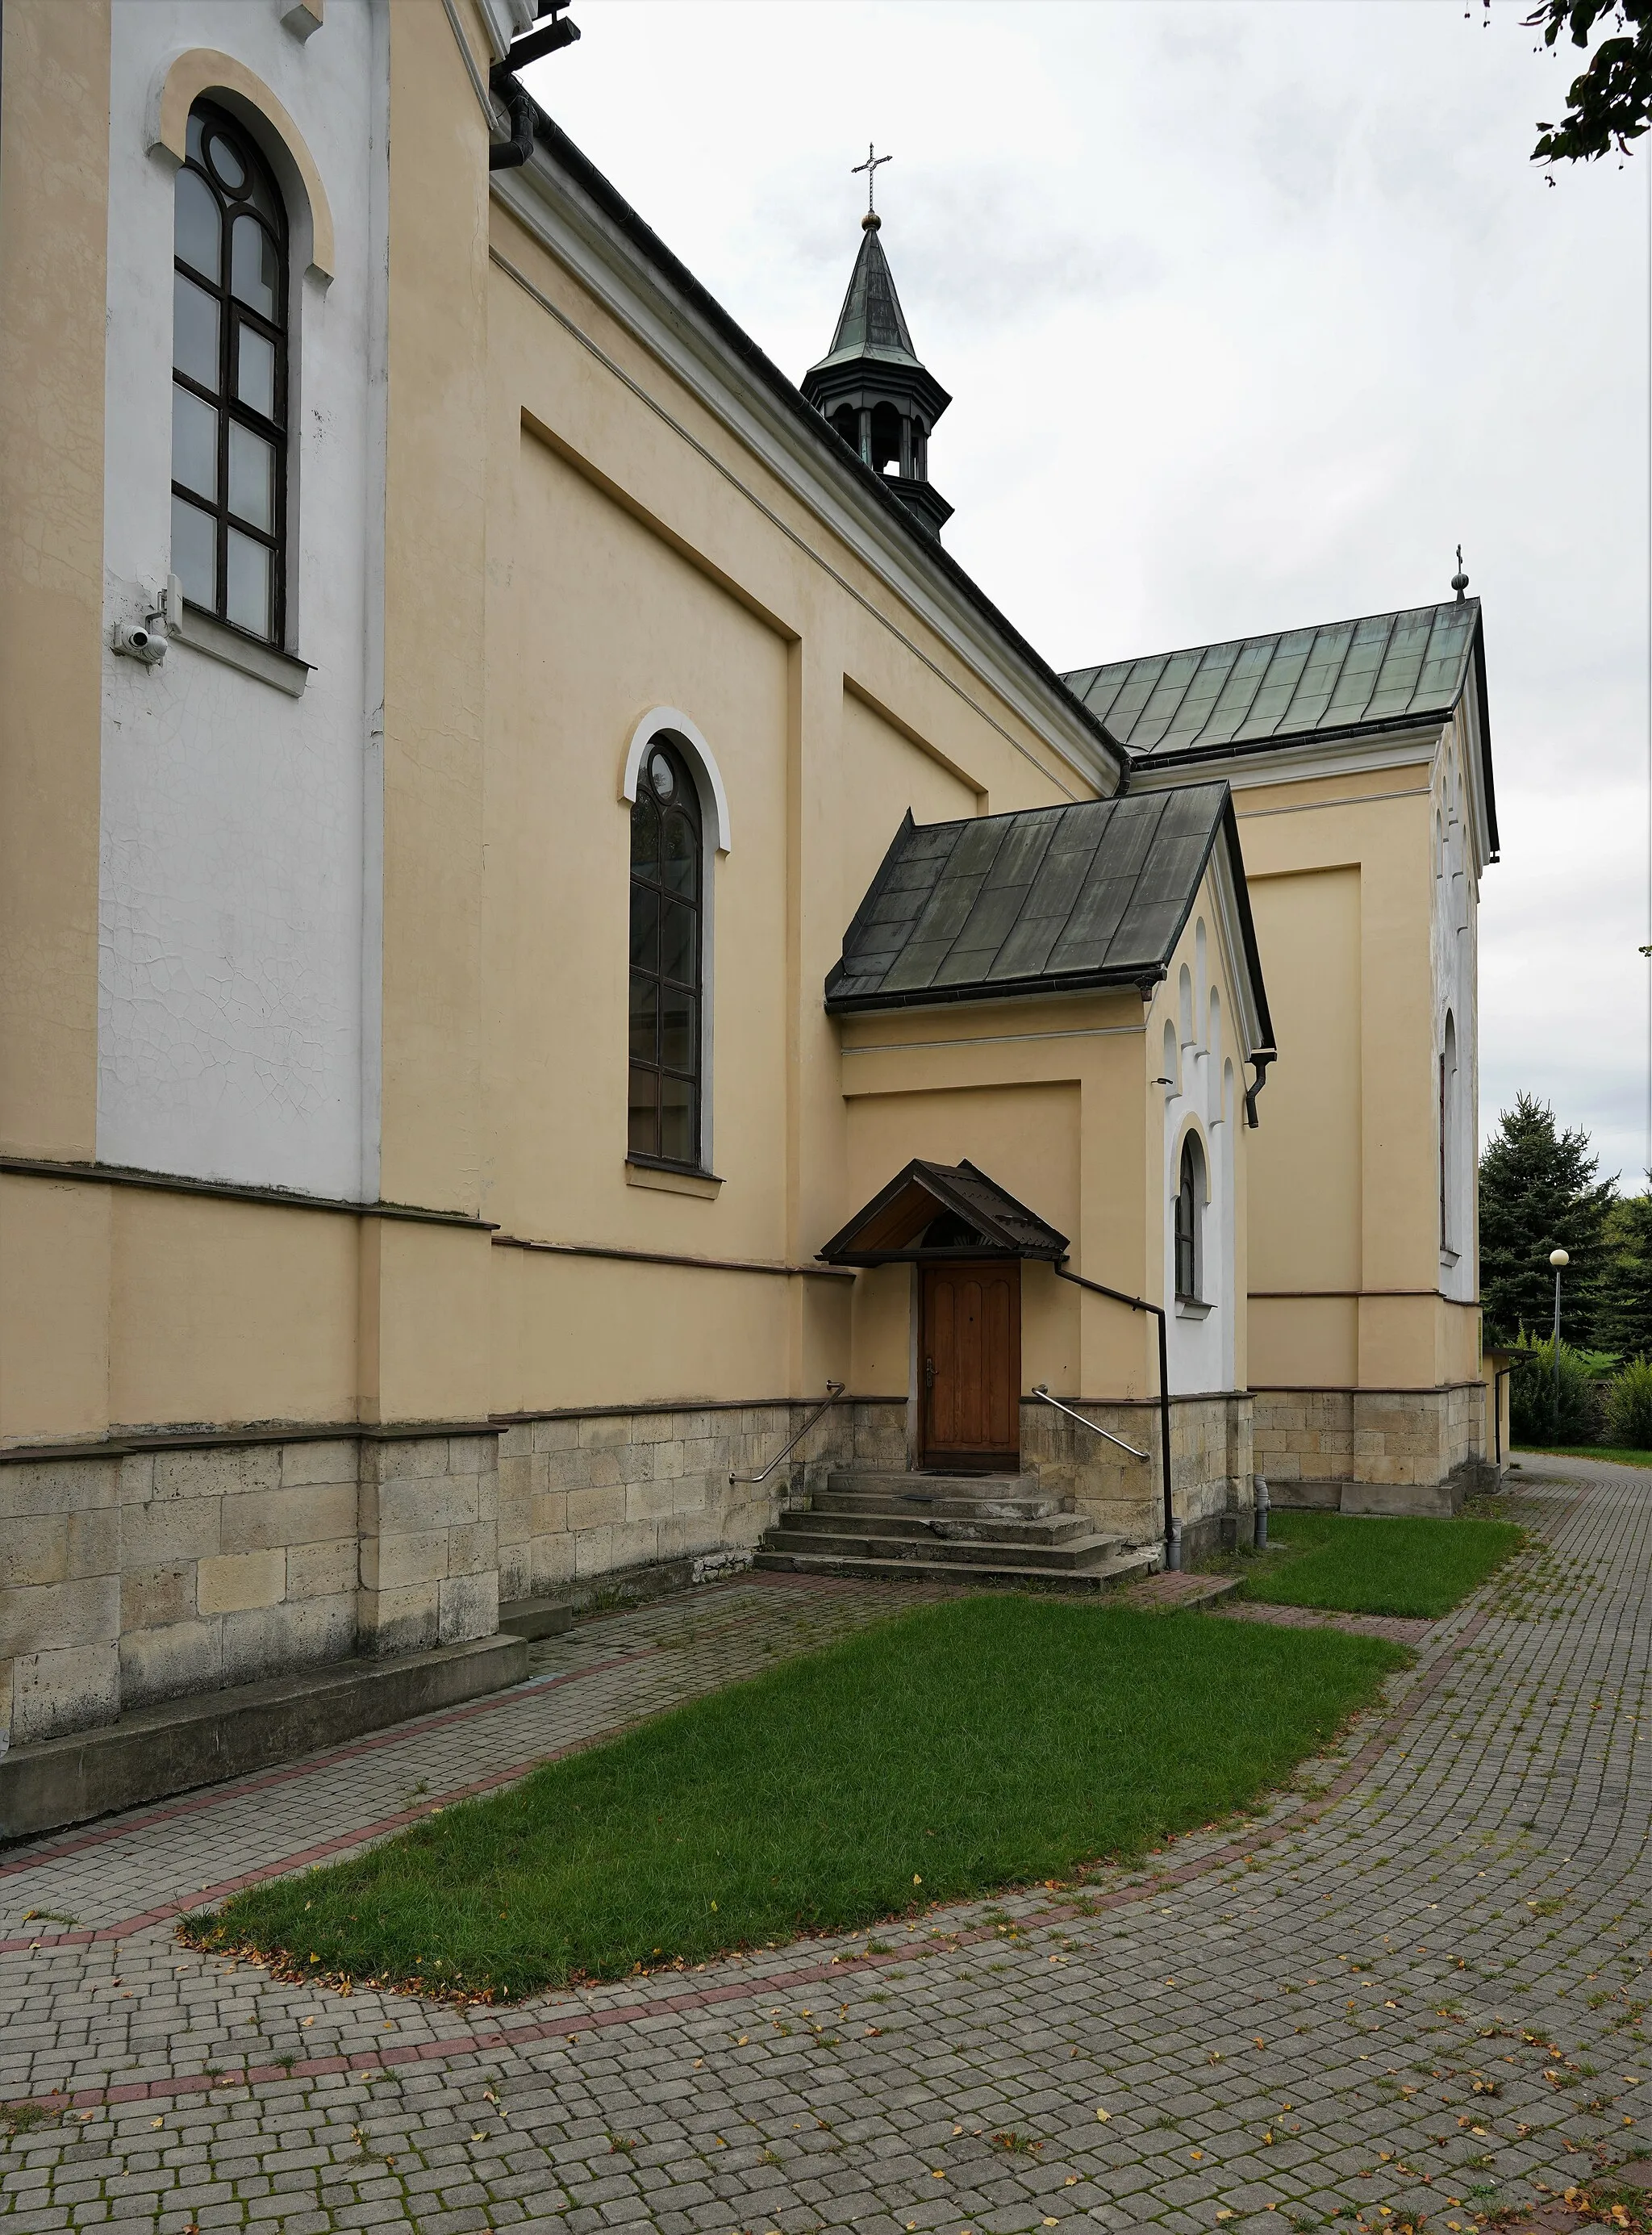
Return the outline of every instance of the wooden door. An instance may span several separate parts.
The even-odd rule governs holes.
[[[930,1467],[1019,1468],[1021,1262],[1010,1260],[924,1264],[920,1366],[923,1464]]]

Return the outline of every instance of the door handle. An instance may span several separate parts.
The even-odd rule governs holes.
[[[931,1393],[934,1387],[935,1377],[935,1368],[933,1357],[926,1357],[924,1367],[924,1385],[926,1393]]]

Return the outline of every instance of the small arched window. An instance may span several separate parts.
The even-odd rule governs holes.
[[[1202,1262],[1203,1161],[1196,1135],[1190,1133],[1185,1139],[1181,1153],[1174,1212],[1175,1292],[1179,1301],[1199,1301]]]
[[[288,251],[286,213],[270,167],[247,133],[226,112],[202,100],[188,115],[186,162],[177,175],[174,209],[172,566],[190,603],[252,636],[278,644],[284,639],[286,514]]]
[[[628,1101],[628,1153],[634,1157],[693,1170],[700,1167],[702,1132],[702,974],[703,944],[702,832],[697,790],[684,758],[674,745],[656,739],[643,755],[631,812],[630,909],[630,1078]]]

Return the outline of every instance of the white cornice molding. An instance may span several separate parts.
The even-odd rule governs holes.
[[[1470,666],[1458,711],[1462,743],[1462,757],[1472,804],[1477,887],[1481,874],[1492,859],[1490,829],[1490,809],[1485,790],[1484,741],[1479,721],[1479,692],[1476,684],[1476,667],[1480,655],[1477,647],[1471,659]]]
[[[539,151],[526,166],[493,174],[492,193],[528,233],[706,411],[764,466],[822,528],[845,545],[950,648],[980,682],[1009,706],[1085,784],[1110,797],[1120,788],[1120,775],[1070,705],[1021,660],[944,573],[927,560],[867,497],[852,470],[807,430],[609,219]]]
[[[1432,761],[1453,717],[1433,718],[1427,725],[1374,737],[1352,731],[1343,742],[1317,739],[1272,749],[1244,750],[1195,762],[1155,764],[1150,756],[1132,763],[1130,790],[1159,790],[1220,778],[1227,781],[1235,791],[1414,765]]]

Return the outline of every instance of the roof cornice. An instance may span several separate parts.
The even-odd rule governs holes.
[[[536,152],[527,165],[492,174],[491,193],[535,240],[724,429],[772,473],[807,513],[876,574],[973,674],[1028,725],[1084,783],[1111,797],[1125,783],[1124,756],[1113,739],[937,541],[917,528],[901,500],[857,456],[554,124],[539,113]]]
[[[1338,733],[1314,732],[1292,740],[1269,740],[1255,745],[1211,747],[1170,755],[1143,755],[1131,762],[1128,789],[1139,791],[1164,790],[1185,783],[1224,778],[1235,791],[1407,765],[1430,761],[1455,717],[1449,710],[1422,723],[1413,720],[1394,726],[1370,725]]]

